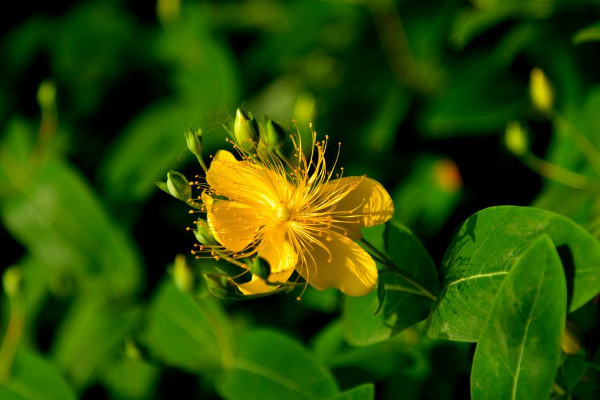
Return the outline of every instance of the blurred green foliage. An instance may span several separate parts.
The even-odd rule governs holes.
[[[486,312],[465,321],[475,307],[507,320],[511,304],[492,300],[497,290],[505,300],[522,278],[551,291],[557,259],[545,235],[574,251],[574,265],[593,272],[575,277],[568,319],[579,328],[580,345],[576,356],[563,354],[553,397],[591,399],[599,396],[598,308],[591,300],[598,292],[596,275],[600,229],[600,153],[600,2],[596,0],[347,0],[137,1],[95,0],[15,5],[15,13],[5,12],[0,29],[0,198],[2,270],[18,271],[13,293],[3,290],[0,326],[0,399],[98,399],[198,398],[207,399],[468,399],[473,345],[443,339],[476,341],[480,331],[496,332]],[[257,115],[265,114],[288,128],[293,117],[301,130],[311,121],[318,132],[341,142],[340,162],[348,176],[365,174],[382,182],[392,194],[397,211],[385,234],[377,227],[364,235],[437,296],[437,301],[389,289],[360,298],[343,298],[338,292],[308,289],[301,302],[289,294],[245,302],[216,301],[195,278],[188,290],[180,290],[167,270],[178,253],[188,253],[196,239],[184,228],[194,223],[185,205],[176,204],[154,186],[170,170],[200,173],[195,157],[187,152],[184,132],[202,128],[205,155],[227,146],[223,126],[239,105]],[[520,261],[500,290],[494,279],[456,293],[446,287],[449,282],[482,273],[476,266],[488,265],[490,273],[507,271],[509,260],[518,256]],[[538,110],[529,98],[530,72],[537,67],[546,74],[555,94],[552,110]],[[503,132],[509,120],[520,121],[528,136],[526,152],[514,155],[504,148]],[[475,381],[495,378],[481,356],[497,343],[489,335],[475,354]],[[544,255],[545,275],[523,277],[529,258]],[[453,233],[468,216],[490,205],[533,205],[548,211],[521,208],[491,209],[471,217],[452,240]],[[191,260],[189,264],[197,279],[216,262]],[[388,289],[408,283],[391,274],[383,280]],[[461,263],[467,258],[485,258],[469,270]],[[511,238],[497,254],[494,247],[509,233]],[[473,241],[464,248],[460,241],[471,233]],[[485,242],[487,235],[498,235],[497,242]],[[479,219],[477,230],[471,232],[473,218]],[[509,227],[504,211],[516,222]],[[434,305],[426,326],[422,321]]]

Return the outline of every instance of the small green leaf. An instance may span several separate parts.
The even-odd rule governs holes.
[[[600,41],[600,20],[594,23],[585,27],[577,32],[573,37],[573,42],[576,44],[595,41]]]
[[[600,243],[583,228],[565,217],[543,210],[525,207],[502,206],[485,209],[468,218],[453,239],[444,256],[441,270],[443,285],[435,307],[428,318],[427,329],[430,337],[473,342],[477,340],[500,285],[517,258],[539,237],[548,235],[556,245],[566,270],[569,287],[570,311],[576,310],[600,292]]]
[[[0,385],[0,398],[4,400],[32,400],[36,399],[53,400],[75,400],[76,398],[72,390],[68,385],[55,366],[51,363],[35,353],[21,346],[18,351],[12,367],[10,378],[7,382]]]
[[[196,300],[189,295],[178,290],[172,281],[167,281],[160,286],[150,308],[149,315],[149,323],[144,336],[145,341],[155,355],[166,363],[193,371],[206,371],[217,370],[232,365],[234,355],[232,327],[228,318],[217,301],[209,298]]]
[[[369,384],[364,384],[348,390],[340,394],[331,400],[373,400],[375,395],[375,388],[373,384],[367,383]]]
[[[152,394],[157,382],[159,370],[156,366],[150,364],[141,359],[126,358],[122,358],[108,365],[104,372],[103,380],[111,392],[116,398],[125,399],[145,399],[152,398]]]
[[[307,400],[330,399],[339,393],[337,385],[330,372],[310,353],[300,344],[278,332],[266,330],[256,330],[248,333],[241,339],[239,355],[233,368],[227,371],[217,386],[220,395],[229,400]]]
[[[564,272],[559,256],[549,236],[542,236],[536,240],[525,250],[503,282],[484,327],[475,352],[471,377],[471,390],[473,399],[520,399],[549,398],[560,359],[560,349],[566,315],[566,284]]]

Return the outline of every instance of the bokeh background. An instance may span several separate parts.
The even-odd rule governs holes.
[[[17,3],[0,15],[0,190],[2,271],[13,265],[21,276],[17,297],[24,324],[18,335],[10,327],[10,301],[4,292],[2,314],[3,348],[11,348],[11,337],[17,337],[15,366],[41,375],[21,377],[26,384],[54,387],[40,376],[53,376],[79,398],[241,398],[220,382],[220,364],[201,350],[219,337],[234,337],[256,327],[268,327],[294,339],[329,369],[342,389],[373,381],[379,399],[467,399],[471,346],[426,340],[418,327],[372,347],[354,347],[343,340],[343,298],[336,291],[308,291],[300,303],[291,295],[240,302],[207,300],[199,278],[203,265],[188,257],[197,281],[192,295],[176,291],[169,271],[177,254],[189,254],[195,237],[184,229],[192,223],[187,207],[155,188],[171,169],[193,176],[201,170],[185,146],[184,131],[202,127],[206,156],[228,146],[224,129],[238,107],[289,126],[292,119],[302,128],[312,122],[318,132],[342,143],[340,161],[347,175],[365,174],[382,182],[394,197],[397,220],[412,228],[439,264],[453,231],[472,213],[494,204],[533,205],[559,212],[594,230],[598,226],[596,195],[547,180],[506,149],[502,136],[509,120],[519,120],[527,131],[530,151],[541,159],[593,177],[593,164],[568,132],[575,129],[596,146],[600,140],[600,59],[599,34],[600,2],[593,0],[347,0],[141,1],[93,0]],[[530,72],[537,67],[544,71],[552,84],[558,117],[537,111],[529,99]],[[212,333],[204,340],[202,312],[212,312],[229,333]],[[0,352],[0,379],[8,361],[11,351]],[[175,313],[188,322],[173,323]]]

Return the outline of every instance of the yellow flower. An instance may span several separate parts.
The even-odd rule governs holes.
[[[212,234],[221,246],[216,253],[226,252],[235,259],[257,255],[265,259],[270,265],[269,285],[261,277],[253,276],[251,281],[238,286],[246,294],[264,293],[277,288],[273,284],[286,282],[295,270],[311,285],[320,290],[334,287],[349,295],[358,296],[367,294],[376,286],[378,273],[375,262],[369,254],[353,241],[362,238],[360,228],[383,224],[392,217],[394,209],[391,198],[381,184],[366,177],[345,177],[331,179],[333,170],[327,171],[324,155],[328,140],[317,142],[313,133],[312,155],[307,159],[301,151],[301,144],[294,141],[296,151],[293,164],[271,153],[243,155],[240,161],[230,152],[223,150],[217,152],[206,175],[207,189],[201,194],[207,213],[207,222]]]

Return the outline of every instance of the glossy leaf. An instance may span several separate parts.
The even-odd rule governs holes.
[[[547,235],[551,238],[558,250],[566,269],[569,287],[570,311],[576,310],[600,292],[600,243],[584,229],[569,219],[550,212],[534,208],[504,206],[489,208],[472,215],[463,225],[453,239],[444,256],[441,272],[443,280],[441,291],[434,309],[428,319],[428,333],[431,337],[473,342],[477,340],[499,287],[517,258],[539,237]]]
[[[473,400],[486,399],[518,399],[549,398],[560,359],[560,349],[566,315],[566,281],[561,261],[552,241],[548,236],[542,236],[533,242],[518,259],[501,286],[480,337],[475,352],[471,377],[471,390]]]
[[[56,367],[52,363],[30,350],[25,349],[21,346],[13,363],[9,380],[4,384],[0,385],[0,398],[4,400],[35,400],[39,399],[52,400],[75,400],[76,396]]]
[[[167,364],[187,369],[193,371],[207,371],[218,370],[232,365],[234,358],[234,345],[232,329],[229,319],[217,301],[211,298],[203,299],[194,299],[189,294],[181,292],[171,280],[163,283],[157,292],[150,309],[148,325],[144,335],[145,341],[154,355]]]
[[[247,333],[240,341],[239,354],[233,368],[227,371],[217,387],[220,394],[227,400],[307,400],[330,399],[339,393],[337,385],[330,372],[311,354],[300,344],[278,332],[266,330],[256,330]]]

